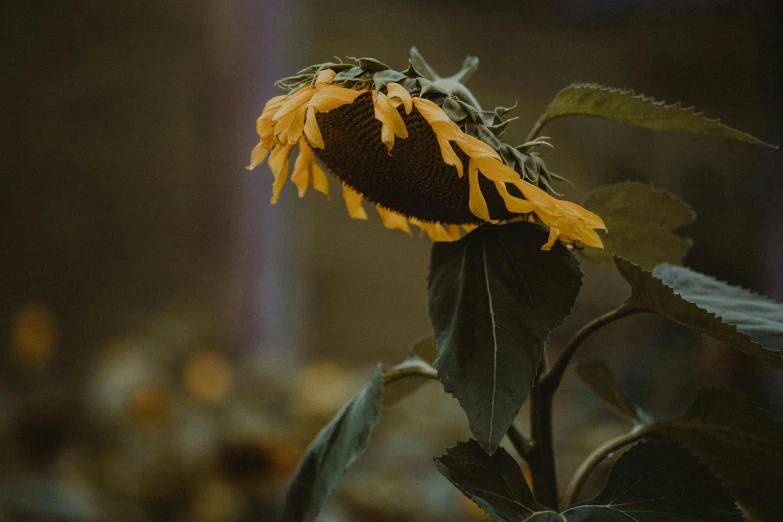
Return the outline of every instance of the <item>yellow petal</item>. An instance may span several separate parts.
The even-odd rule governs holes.
[[[552,250],[551,249],[560,234],[560,231],[555,227],[550,227],[549,235],[548,240],[540,249],[546,251]]]
[[[367,214],[362,205],[362,196],[345,184],[343,186],[343,195],[350,217],[354,219],[360,219],[367,220],[368,218]]]
[[[590,228],[593,228],[606,230],[606,227],[603,221],[600,217],[586,209],[570,201],[562,200],[558,200],[560,204],[569,208],[575,213],[579,215]]]
[[[437,138],[444,163],[454,166],[457,170],[459,177],[463,176],[463,165],[453,148],[450,141],[454,141],[459,144],[466,143],[465,135],[459,128],[438,105],[431,101],[420,98],[412,98],[413,103],[419,112],[432,128]]]
[[[495,182],[495,186],[505,203],[507,209],[511,212],[522,214],[533,212],[536,208],[534,204],[526,200],[514,196],[510,194],[504,182]]]
[[[394,136],[407,139],[408,135],[407,129],[401,116],[383,93],[376,92],[373,97],[375,118],[382,123],[382,141],[386,146],[388,151],[391,151],[394,143]]]
[[[478,169],[473,158],[471,158],[469,165],[469,207],[472,213],[484,221],[491,221],[487,205],[479,186]]]
[[[291,114],[290,123],[285,131],[280,136],[281,144],[297,142],[302,135],[304,129],[307,106],[302,104],[295,112]],[[282,126],[284,121],[288,121],[288,117],[286,119],[279,121],[276,126]]]
[[[336,72],[330,69],[325,69],[317,73],[315,80],[315,84],[317,88],[331,84],[333,80],[336,75]]]
[[[327,112],[344,105],[353,103],[357,97],[368,91],[365,90],[356,90],[333,86],[321,91],[316,94],[308,101],[307,106],[313,108],[318,112]]]
[[[484,156],[474,157],[477,166],[481,173],[487,178],[494,181],[509,182],[515,182],[521,179],[518,173],[506,165],[499,159]]]
[[[323,149],[325,147],[321,133],[317,123],[316,112],[327,112],[343,105],[353,103],[357,97],[367,91],[358,91],[339,87],[329,86],[316,94],[307,102],[307,110],[304,127],[304,133],[311,145],[314,147]]]
[[[452,241],[455,241],[461,239],[460,225],[449,225],[444,227]]]
[[[304,139],[299,139],[299,154],[294,165],[293,172],[291,176],[291,181],[297,186],[300,199],[304,196],[308,187],[311,176],[311,171],[314,159],[313,151]]]
[[[464,224],[459,227],[463,228],[461,229],[467,233],[469,233],[478,228],[478,225],[472,224]]]
[[[311,166],[312,172],[312,178],[313,188],[317,191],[322,193],[327,196],[328,199],[330,199],[329,190],[329,183],[328,178],[321,168],[320,168],[314,160]]]
[[[302,105],[307,103],[317,92],[313,87],[304,87],[289,96],[282,105],[274,114],[272,121],[277,122],[297,111]],[[278,134],[285,129],[275,129]]]
[[[386,229],[399,229],[411,235],[411,230],[406,217],[398,213],[386,209],[376,204],[376,209]]]
[[[442,242],[450,242],[454,240],[449,234],[442,224],[438,223],[427,223],[425,230],[429,237],[433,242],[437,241]]]
[[[463,175],[463,164],[462,162],[452,147],[449,141],[439,136],[436,136],[439,144],[443,160],[446,164],[454,166],[457,170],[458,175],[460,179]]]
[[[525,198],[527,200],[535,205],[537,209],[536,213],[540,215],[539,211],[543,210],[548,212],[553,215],[557,213],[557,200],[543,190],[523,180],[519,180],[512,183],[518,188]]]
[[[413,103],[421,115],[432,127],[435,134],[449,141],[465,142],[465,135],[459,128],[437,104],[428,100],[421,98],[412,98]]]
[[[500,161],[500,155],[491,146],[472,136],[462,133],[464,134],[464,139],[459,144],[463,151],[469,156],[473,158],[493,158]]]
[[[269,160],[269,164],[275,179],[273,185],[273,196],[271,202],[273,205],[278,201],[279,195],[288,175],[289,156],[295,143],[284,145],[278,145],[271,152]]]
[[[385,125],[382,125],[381,133],[381,137],[382,143],[386,144],[387,151],[390,152],[393,147],[395,137],[389,126]]]
[[[284,102],[286,95],[281,95],[272,98],[266,103],[262,113],[256,121],[256,129],[260,137],[266,130],[266,127],[271,125],[271,123],[273,116],[280,108]]]
[[[321,133],[317,123],[315,111],[314,107],[308,107],[306,115],[306,120],[304,128],[304,133],[310,144],[314,147],[322,149],[325,147]]]
[[[406,114],[410,114],[412,107],[412,99],[409,92],[405,88],[398,84],[390,81],[386,86],[389,99],[398,99],[404,106]]]
[[[261,115],[256,122],[256,129],[260,139],[260,143],[265,149],[270,149],[275,145],[274,140],[274,126],[272,119],[274,114],[282,105],[287,95],[282,95],[273,98],[267,102]]]
[[[256,145],[251,153],[250,164],[245,168],[248,170],[252,170],[263,162],[268,152],[268,150],[260,143]]]

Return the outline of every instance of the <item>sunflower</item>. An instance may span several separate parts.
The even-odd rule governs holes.
[[[268,162],[274,176],[272,203],[276,203],[289,174],[289,158],[294,147],[300,147],[290,178],[302,197],[311,186],[329,197],[328,172],[340,182],[350,218],[368,219],[363,200],[373,204],[386,228],[411,232],[411,225],[418,227],[434,241],[453,241],[482,224],[522,220],[549,226],[549,239],[541,248],[548,251],[557,239],[602,248],[596,229],[606,229],[601,218],[574,203],[556,198],[551,182],[564,179],[549,171],[533,149],[546,143],[542,137],[514,147],[500,140],[510,120],[504,117],[512,108],[499,107],[485,112],[464,84],[478,66],[478,59],[469,56],[458,73],[445,79],[439,76],[413,47],[407,70],[397,71],[374,59],[362,58],[314,65],[276,83],[289,92],[268,101],[256,123],[260,141],[252,151],[249,169],[257,167],[269,156]]]

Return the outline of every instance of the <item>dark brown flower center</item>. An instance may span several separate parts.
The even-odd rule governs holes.
[[[407,116],[401,105],[398,109],[407,127],[408,139],[397,138],[390,153],[381,140],[381,122],[375,119],[372,96],[369,92],[360,96],[352,103],[322,114],[317,114],[317,122],[323,137],[325,149],[314,149],[319,163],[334,176],[361,194],[367,200],[399,213],[425,221],[449,224],[482,223],[481,219],[475,216],[469,208],[468,158],[455,144],[454,148],[464,165],[464,175],[460,179],[455,168],[444,163],[435,134],[428,122],[415,109]],[[506,208],[493,183],[480,175],[480,186],[493,219],[507,219],[513,216]],[[509,185],[510,192],[520,198],[522,194]]]

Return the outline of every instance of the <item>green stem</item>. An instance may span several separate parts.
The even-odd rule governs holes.
[[[573,504],[590,475],[601,462],[613,453],[639,440],[648,436],[654,429],[656,425],[651,425],[637,428],[628,433],[619,436],[606,442],[590,454],[581,464],[570,481],[565,493],[563,501],[564,506],[568,507]]]
[[[543,127],[552,119],[547,116],[546,110],[539,118],[535,123],[524,142],[528,142],[534,140],[538,136]]]
[[[553,395],[559,386],[566,369],[572,358],[583,342],[591,335],[598,330],[616,320],[632,314],[645,311],[645,310],[627,302],[621,305],[617,308],[606,313],[594,319],[579,330],[575,336],[571,339],[562,353],[552,367],[540,380],[542,386],[548,394]]]
[[[552,419],[552,394],[543,389],[539,380],[531,392],[531,431],[533,442],[532,451],[528,461],[531,469],[534,493],[537,501],[557,511],[558,507],[558,488],[553,440]],[[544,370],[545,366],[542,361],[540,373]]]
[[[506,434],[519,456],[528,463],[534,450],[531,440],[524,436],[518,428],[512,423],[509,427]]]
[[[554,395],[573,356],[584,341],[595,332],[604,326],[618,319],[643,310],[626,302],[614,310],[600,316],[587,324],[574,336],[551,368],[547,371],[545,358],[541,363],[536,384],[531,392],[531,424],[532,444],[528,460],[531,467],[534,491],[537,501],[557,511],[559,502],[552,424],[552,410]]]

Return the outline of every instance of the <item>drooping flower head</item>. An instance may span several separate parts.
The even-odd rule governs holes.
[[[595,229],[606,229],[601,218],[573,203],[553,197],[552,181],[563,179],[550,172],[532,149],[546,143],[540,138],[515,146],[501,141],[510,119],[503,118],[512,109],[500,107],[485,112],[464,84],[478,66],[478,59],[468,56],[459,73],[441,79],[413,47],[407,70],[396,71],[372,58],[351,59],[352,63],[327,63],[311,66],[277,83],[289,93],[269,99],[256,125],[260,141],[252,152],[249,169],[257,167],[267,156],[274,176],[272,204],[276,202],[288,176],[290,152],[298,145],[299,151],[291,178],[302,197],[311,183],[314,189],[328,196],[329,188],[325,170],[341,182],[346,204],[351,218],[368,219],[362,201],[372,202],[386,227],[410,232],[410,224],[420,227],[433,241],[452,241],[481,224],[523,219],[550,227],[549,241],[541,248],[548,250],[558,238],[568,243],[577,241],[590,246],[603,247]]]

